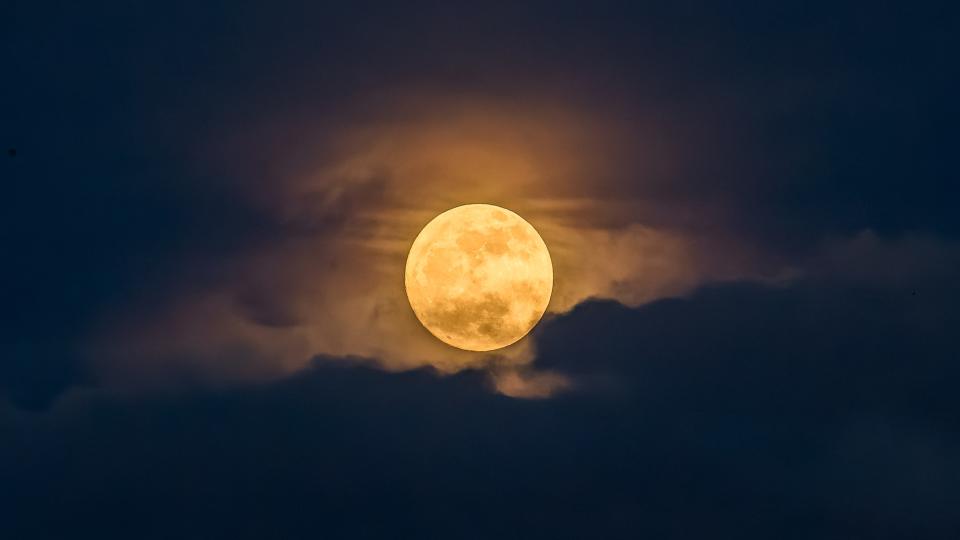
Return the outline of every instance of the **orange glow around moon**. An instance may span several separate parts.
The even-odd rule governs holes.
[[[454,208],[441,214],[428,223],[415,239],[408,255],[405,272],[405,283],[408,299],[418,319],[438,339],[457,348],[473,351],[488,351],[505,347],[521,339],[535,326],[547,308],[553,287],[553,269],[549,251],[539,234],[526,220],[506,209],[488,204],[472,204]]]

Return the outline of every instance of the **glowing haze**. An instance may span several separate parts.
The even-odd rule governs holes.
[[[142,381],[151,385],[183,370],[201,377],[249,379],[276,376],[299,369],[318,356],[365,358],[390,371],[432,366],[444,373],[477,368],[489,369],[500,392],[520,396],[541,396],[564,384],[554,375],[528,372],[525,367],[533,357],[532,340],[524,339],[488,354],[454,349],[435,339],[416,318],[406,298],[403,279],[406,256],[423,225],[447,209],[481,200],[512,210],[532,222],[549,249],[556,281],[552,293],[529,300],[540,311],[542,298],[549,298],[546,313],[563,313],[588,297],[606,297],[632,305],[687,292],[705,281],[740,277],[758,272],[751,249],[717,228],[718,210],[660,194],[679,164],[668,142],[646,134],[657,126],[575,100],[503,99],[464,95],[450,97],[419,89],[412,98],[396,91],[389,100],[367,95],[327,115],[298,110],[270,113],[239,135],[211,134],[200,161],[210,177],[225,179],[217,189],[244,202],[272,227],[259,242],[248,242],[233,252],[195,252],[145,290],[164,291],[149,299],[133,298],[130,306],[154,306],[149,311],[117,309],[94,346],[102,376],[130,384]],[[639,191],[612,198],[623,175],[638,178]],[[476,343],[467,348],[493,348]]]

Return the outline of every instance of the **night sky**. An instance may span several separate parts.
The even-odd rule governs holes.
[[[960,12],[948,2],[504,2],[276,2],[12,2],[0,15],[0,239],[0,539],[345,538],[960,539],[960,227],[958,163]],[[510,207],[538,229],[554,258],[554,289],[547,315],[523,341],[492,354],[458,351],[436,340],[417,322],[403,293],[403,262],[417,232],[439,212],[470,202]]]

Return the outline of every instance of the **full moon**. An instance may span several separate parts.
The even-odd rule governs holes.
[[[505,347],[521,339],[535,326],[547,308],[553,287],[553,267],[547,246],[532,225],[510,210],[488,204],[471,204],[454,208],[442,213],[427,224],[415,239],[408,256],[405,271],[405,286],[410,305],[419,320],[435,337],[452,346],[469,351],[488,351]]]

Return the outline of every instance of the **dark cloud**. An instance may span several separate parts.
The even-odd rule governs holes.
[[[97,531],[97,537],[308,537],[601,537],[876,538],[952,538],[960,524],[953,509],[960,500],[956,381],[954,316],[930,325],[928,317],[941,315],[940,302],[958,300],[957,290],[940,290],[940,299],[875,288],[860,288],[806,281],[787,288],[736,284],[707,288],[684,300],[664,300],[634,310],[612,302],[588,302],[546,324],[537,335],[541,353],[536,364],[573,376],[578,389],[548,400],[518,400],[490,393],[486,376],[476,371],[443,377],[427,369],[390,374],[354,361],[319,358],[311,369],[275,383],[220,390],[188,390],[156,395],[75,394],[41,417],[8,412],[3,424],[4,527],[19,539]]]
[[[337,336],[357,333],[330,319],[361,320],[375,332],[374,346],[336,346],[323,336],[315,353],[381,355],[396,338],[377,328],[404,324],[371,298],[392,298],[392,292],[362,287],[380,261],[331,240],[348,235],[393,250],[431,215],[461,202],[500,202],[541,224],[558,259],[558,312],[589,296],[613,297],[632,305],[685,292],[716,279],[771,277],[821,248],[825,238],[844,238],[869,228],[884,238],[913,233],[955,238],[951,125],[956,123],[955,10],[942,4],[890,7],[861,3],[793,3],[724,9],[695,2],[648,5],[566,2],[466,5],[453,2],[412,7],[276,3],[268,8],[175,2],[132,8],[114,2],[48,9],[20,1],[11,7],[4,23],[3,139],[20,154],[0,164],[5,182],[0,228],[5,248],[3,349],[2,386],[41,405],[87,371],[80,351],[92,340],[122,341],[104,320],[142,320],[145,327],[171,326],[158,314],[205,311],[183,300],[221,295],[225,314],[267,327],[326,326]],[[331,289],[363,301],[318,312],[309,306],[330,305]],[[396,220],[391,211],[415,211]],[[409,357],[390,365],[415,365]]]
[[[959,215],[956,211],[957,11],[946,3],[777,2],[766,5],[546,2],[310,5],[168,2],[151,6],[107,2],[50,6],[16,1],[0,19],[2,67],[0,138],[8,155],[0,161],[0,536],[13,538],[516,537],[956,538],[959,475],[956,319]],[[557,279],[551,312],[532,337],[499,357],[483,358],[446,349],[418,325],[402,294],[402,258],[418,228],[440,211],[464,202],[502,203],[535,223],[552,251]]]

